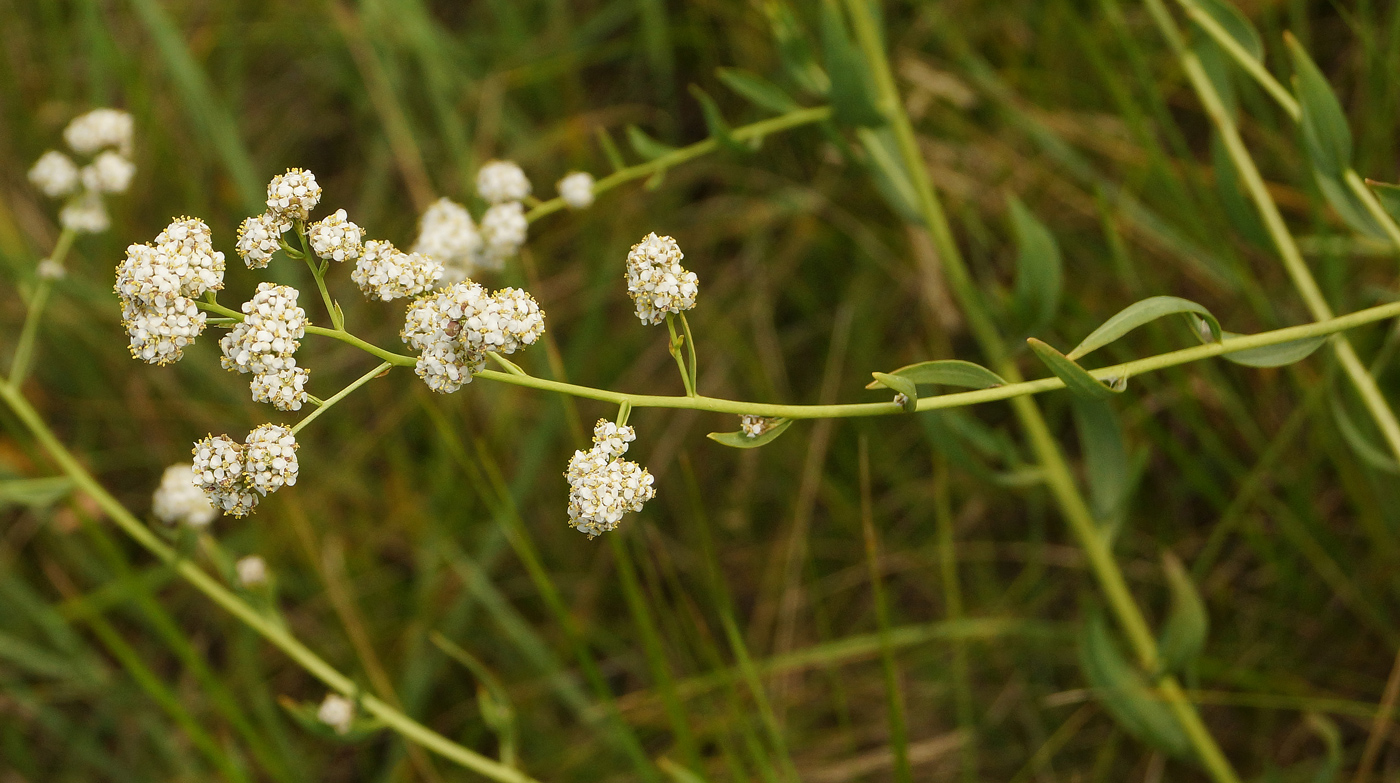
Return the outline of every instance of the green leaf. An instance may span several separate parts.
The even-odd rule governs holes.
[[[307,732],[323,739],[349,744],[367,740],[385,728],[385,724],[377,718],[361,716],[358,708],[347,732],[342,734],[323,722],[317,717],[319,705],[299,702],[283,695],[278,697],[278,704]]]
[[[626,168],[626,164],[610,134],[605,127],[599,126],[596,129],[596,136],[600,146],[601,146],[607,159],[615,172]]]
[[[1046,343],[1034,338],[1028,338],[1027,342],[1031,348],[1055,375],[1065,382],[1067,388],[1077,395],[1092,399],[1106,399],[1126,389],[1126,378],[1117,379],[1112,385],[1108,385],[1095,378],[1077,364]]]
[[[649,161],[656,159],[675,152],[676,148],[653,139],[634,125],[629,124],[626,128],[628,140],[634,151],[640,156]]]
[[[1323,742],[1326,752],[1326,757],[1323,763],[1312,778],[1310,783],[1332,783],[1339,777],[1343,762],[1340,732],[1335,723],[1328,717],[1319,713],[1309,712],[1306,716],[1306,721]]]
[[[1263,60],[1264,50],[1262,38],[1249,19],[1231,3],[1226,0],[1192,0],[1193,4],[1212,18],[1247,52],[1257,60]]]
[[[746,147],[735,140],[731,129],[715,101],[699,86],[691,84],[688,89],[700,104],[710,137],[716,139],[720,146],[735,152],[744,153],[752,151],[752,147]]]
[[[1161,632],[1159,643],[1160,664],[1162,673],[1181,673],[1193,668],[1204,648],[1209,628],[1208,613],[1196,587],[1178,559],[1169,552],[1163,555],[1163,565],[1171,596],[1171,607]]]
[[[803,90],[812,95],[826,96],[830,88],[830,79],[818,64],[807,36],[787,3],[780,0],[768,0],[762,4],[778,47],[779,55],[785,70]]]
[[[1295,340],[1262,347],[1222,354],[1222,358],[1241,365],[1263,368],[1284,366],[1301,360],[1310,355],[1325,343],[1328,337],[1325,335]],[[1245,336],[1229,332],[1223,332],[1225,340]]]
[[[1334,420],[1343,438],[1351,449],[1361,460],[1377,470],[1394,475],[1400,475],[1400,464],[1387,452],[1372,444],[1352,420],[1338,394],[1334,394],[1329,397]]]
[[[1203,321],[1215,342],[1220,342],[1223,334],[1217,319],[1202,305],[1182,298],[1169,296],[1156,296],[1136,302],[1120,311],[1095,330],[1067,355],[1068,359],[1076,360],[1095,350],[1113,342],[1132,330],[1152,321],[1169,315],[1188,314],[1197,319],[1198,324]],[[1193,329],[1198,338],[1202,336],[1199,329]]]
[[[770,428],[758,436],[750,437],[742,431],[720,433],[714,432],[706,434],[709,439],[726,446],[743,449],[754,448],[767,444],[778,437],[794,422],[790,419],[776,419],[770,423]]]
[[[1356,194],[1339,179],[1314,168],[1313,172],[1316,183],[1329,204],[1350,228],[1359,233],[1377,239],[1383,239],[1387,237],[1384,230],[1376,221]]]
[[[1063,282],[1063,263],[1057,243],[1050,231],[1014,196],[1010,196],[1008,202],[1012,228],[1018,249],[1017,268],[1012,308],[1028,331],[1035,332],[1042,330],[1052,321],[1059,307]]]
[[[72,489],[72,481],[65,476],[43,478],[0,480],[0,508],[16,505],[31,508],[41,508],[49,506],[61,499]]]
[[[903,407],[906,412],[914,412],[918,397],[917,387],[913,380],[895,375],[877,372],[872,372],[872,376],[884,386],[895,391],[899,394],[906,396]]]
[[[875,129],[858,127],[856,134],[866,153],[867,165],[877,189],[896,212],[907,222],[917,225],[923,225],[923,218],[919,209],[917,193],[902,164],[893,130],[887,127]]]
[[[1296,38],[1286,31],[1284,38],[1289,50],[1295,73],[1293,84],[1301,109],[1300,124],[1305,146],[1317,170],[1339,181],[1351,166],[1353,143],[1348,124],[1340,103],[1324,76]]]
[[[833,0],[823,0],[821,12],[821,33],[826,71],[830,80],[829,100],[832,107],[834,121],[841,125],[860,127],[875,127],[885,124],[885,120],[878,109],[872,97],[871,81],[866,64],[849,36],[840,6]]]
[[[1385,211],[1395,220],[1400,221],[1400,185],[1384,183],[1367,179],[1367,183],[1375,193]]]
[[[1178,758],[1190,758],[1193,753],[1189,739],[1170,711],[1146,684],[1142,675],[1123,658],[1099,614],[1095,612],[1085,621],[1079,644],[1080,666],[1098,701],[1122,728],[1148,745]]]
[[[1210,150],[1215,186],[1225,216],[1232,226],[1245,238],[1258,248],[1272,249],[1271,240],[1256,208],[1242,189],[1238,173],[1219,134],[1212,132],[1210,142]]]
[[[1101,527],[1112,535],[1120,528],[1124,519],[1133,481],[1132,463],[1128,456],[1126,444],[1118,418],[1108,403],[1104,400],[1075,397],[1072,409],[1083,455],[1091,512]]]
[[[908,365],[895,370],[888,374],[908,379],[919,385],[944,385],[975,389],[985,389],[1007,384],[1005,380],[990,370],[980,365],[962,360],[935,360]],[[881,388],[884,384],[877,379],[866,385],[867,389]]]
[[[801,108],[798,103],[779,87],[761,76],[740,68],[721,67],[715,72],[722,83],[738,94],[757,106],[778,113],[786,113]]]

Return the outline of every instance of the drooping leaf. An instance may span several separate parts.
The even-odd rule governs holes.
[[[626,164],[621,155],[611,135],[606,128],[599,126],[596,130],[596,136],[601,147],[610,164],[615,172],[626,168]]]
[[[765,0],[763,8],[778,46],[779,55],[785,70],[801,89],[814,96],[825,96],[830,88],[830,79],[817,63],[810,41],[788,4],[780,0]]]
[[[1077,395],[1092,399],[1106,399],[1126,389],[1126,378],[1119,379],[1112,385],[1105,384],[1094,377],[1076,363],[1047,344],[1034,338],[1028,338],[1027,342],[1036,354],[1056,376],[1065,382],[1067,388]]]
[[[917,387],[913,380],[900,376],[873,371],[872,376],[884,386],[893,390],[905,397],[903,407],[906,412],[914,412],[918,397]]]
[[[1400,464],[1387,452],[1371,443],[1354,422],[1346,410],[1339,394],[1334,394],[1329,397],[1334,420],[1343,439],[1358,457],[1373,468],[1392,475],[1400,475]]]
[[[899,154],[893,130],[887,127],[874,129],[858,128],[856,134],[866,153],[867,165],[877,189],[896,212],[909,223],[923,225],[923,219],[918,204],[918,196],[912,183],[905,170]]]
[[[757,106],[778,113],[786,113],[800,108],[799,104],[778,86],[759,75],[740,68],[721,67],[715,72],[722,83],[738,94]]]
[[[1314,352],[1326,342],[1327,335],[1306,338],[1240,351],[1222,354],[1222,358],[1241,365],[1263,368],[1284,366],[1302,360]],[[1229,339],[1245,336],[1229,332],[1224,332],[1224,338]]]
[[[1315,167],[1313,171],[1315,181],[1328,203],[1351,229],[1359,233],[1377,239],[1384,239],[1387,235],[1354,192],[1339,179]]]
[[[72,489],[72,480],[64,476],[41,478],[0,480],[0,509],[13,505],[31,508],[44,508],[58,501]]]
[[[743,153],[753,149],[739,143],[734,138],[731,129],[713,98],[699,86],[692,84],[688,87],[692,95],[700,104],[710,137],[714,138],[721,146],[731,151]]]
[[[1191,758],[1192,751],[1189,739],[1168,708],[1147,685],[1141,673],[1124,659],[1100,615],[1094,612],[1085,621],[1079,644],[1080,667],[1097,700],[1122,728],[1148,745],[1178,758]]]
[[[1075,397],[1072,409],[1082,451],[1088,487],[1091,513],[1102,528],[1113,534],[1121,525],[1125,515],[1132,483],[1132,466],[1118,417],[1105,400]]]
[[[777,419],[769,423],[769,428],[760,435],[750,437],[743,431],[719,433],[715,432],[706,434],[709,439],[726,446],[743,449],[754,448],[764,445],[776,439],[794,422],[790,419]]]
[[[634,151],[640,156],[649,161],[665,156],[676,151],[676,148],[665,144],[650,137],[638,127],[629,124],[626,128],[628,140]]]
[[[840,6],[835,0],[823,0],[821,12],[821,34],[826,72],[830,81],[829,100],[832,107],[834,121],[841,125],[857,127],[877,127],[885,123],[873,97],[872,83],[866,63],[850,37]]]
[[[1262,60],[1264,53],[1262,38],[1250,20],[1228,0],[1191,0],[1193,4],[1216,22],[1243,49],[1256,60]]]
[[[1208,635],[1209,621],[1208,613],[1196,587],[1178,559],[1169,552],[1163,555],[1163,566],[1171,596],[1171,607],[1162,629],[1158,645],[1162,671],[1166,673],[1182,673],[1192,668],[1201,655]]]
[[[1059,307],[1063,282],[1063,264],[1058,245],[1053,235],[1024,205],[1018,198],[1011,196],[1008,200],[1011,223],[1018,250],[1017,267],[1012,307],[1028,332],[1038,332],[1050,324]]]
[[[1285,31],[1284,36],[1295,72],[1293,87],[1301,109],[1300,124],[1305,145],[1315,168],[1340,182],[1345,171],[1351,167],[1353,141],[1342,106],[1323,74],[1295,37]]]
[[[960,360],[935,360],[913,364],[894,370],[889,374],[909,379],[919,385],[944,385],[975,389],[985,389],[1007,384],[1005,380],[990,370],[974,363]],[[869,389],[878,388],[884,385],[878,379],[865,386]]]
[[[1217,319],[1202,305],[1182,298],[1169,296],[1155,296],[1132,304],[1115,314],[1096,329],[1068,354],[1067,358],[1076,360],[1099,348],[1114,342],[1130,331],[1159,318],[1176,314],[1187,314],[1204,322],[1214,342],[1220,341],[1223,333]],[[1202,336],[1199,329],[1193,329],[1198,336]]]

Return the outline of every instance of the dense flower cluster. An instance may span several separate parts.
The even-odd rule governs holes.
[[[483,199],[492,204],[521,201],[531,194],[531,184],[519,165],[511,161],[494,160],[486,163],[479,169],[476,179],[477,192]]]
[[[205,495],[195,483],[196,478],[191,463],[170,465],[164,472],[160,484],[153,495],[152,510],[157,519],[169,525],[185,525],[197,529],[205,527],[219,514]]]
[[[194,460],[193,469],[195,484],[201,489],[216,508],[230,515],[241,517],[252,513],[260,498],[284,486],[295,485],[298,474],[297,444],[290,430],[280,425],[264,424],[254,429],[241,445],[225,435],[210,436],[196,442],[193,449]]]
[[[235,564],[235,571],[240,585],[244,587],[253,587],[267,583],[268,574],[266,563],[260,556],[250,555],[239,559]]]
[[[268,185],[266,202],[269,212],[285,220],[307,220],[311,210],[315,208],[320,201],[322,190],[312,173],[306,170],[293,168],[280,175],[274,176]]]
[[[235,249],[249,269],[258,269],[266,267],[274,254],[280,247],[282,235],[292,227],[291,221],[270,213],[264,213],[257,216],[246,218],[239,227]]]
[[[524,213],[523,206],[518,202],[506,202],[494,205],[485,212],[481,221],[481,234],[485,246],[482,261],[484,267],[495,270],[503,266],[505,259],[515,255],[525,243],[528,231],[528,221]]]
[[[353,702],[337,694],[328,694],[320,705],[317,712],[317,719],[324,724],[330,726],[339,734],[347,734],[353,724],[355,709]]]
[[[206,316],[195,306],[195,300],[207,291],[223,288],[224,255],[212,248],[209,228],[199,219],[181,218],[171,223],[152,244],[130,245],[124,260],[117,268],[115,290],[121,301],[123,323],[128,333],[132,356],[152,364],[164,364],[179,360],[185,347],[204,330]]]
[[[486,351],[509,354],[535,342],[544,332],[544,316],[537,303],[526,291],[508,287],[489,295],[484,287],[468,280],[418,298],[409,306],[401,336],[404,342],[421,353],[415,371],[434,392],[449,393],[456,391],[484,366]]]
[[[220,340],[221,364],[226,370],[255,374],[250,385],[255,401],[271,403],[280,410],[299,410],[306,398],[304,387],[310,373],[304,368],[298,367],[294,355],[305,332],[307,318],[305,310],[297,305],[299,292],[290,287],[266,282],[260,284],[254,297],[241,306],[246,318],[237,324]]]
[[[469,212],[465,207],[444,197],[430,205],[421,217],[418,236],[410,251],[431,257],[443,265],[444,273],[439,282],[445,285],[451,285],[468,280],[483,264],[482,252],[483,241]]]
[[[572,172],[560,180],[557,184],[557,189],[560,197],[569,208],[576,210],[585,209],[593,204],[595,197],[594,191],[595,181],[591,174],[584,172]]]
[[[443,265],[435,259],[420,253],[403,253],[388,241],[372,240],[365,244],[351,277],[367,297],[388,301],[398,298],[418,295],[430,289],[444,274]]]
[[[585,451],[575,451],[565,475],[570,487],[568,511],[570,525],[592,538],[616,528],[625,513],[640,511],[645,503],[654,497],[654,479],[645,468],[622,457],[635,437],[634,428],[599,419],[595,427],[592,449]]]
[[[44,194],[52,198],[68,198],[59,215],[61,226],[72,231],[94,233],[106,230],[111,224],[101,195],[126,192],[135,173],[135,165],[130,161],[133,133],[133,117],[124,111],[103,108],[91,111],[72,120],[64,132],[64,138],[75,153],[93,158],[88,164],[81,167],[65,154],[52,150],[45,152],[28,172],[28,179]]]
[[[741,430],[747,438],[756,438],[768,432],[773,427],[773,420],[769,418],[765,417],[750,415],[740,415],[740,422]]]
[[[360,226],[348,220],[346,210],[338,209],[333,214],[309,226],[307,233],[312,249],[320,258],[340,262],[358,259],[363,251],[363,232]]]
[[[628,255],[626,277],[629,295],[634,301],[638,318],[646,325],[655,325],[664,322],[667,314],[675,314],[695,307],[698,290],[697,276],[680,265],[683,255],[676,241],[669,236],[660,237],[650,232],[643,240],[632,247]]]

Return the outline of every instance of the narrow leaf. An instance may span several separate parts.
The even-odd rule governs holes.
[[[1209,625],[1208,614],[1196,587],[1178,559],[1169,552],[1163,555],[1163,567],[1171,595],[1171,607],[1160,636],[1159,649],[1162,671],[1166,673],[1182,673],[1192,668],[1201,655],[1207,638]]]
[[[1306,716],[1306,721],[1323,742],[1326,752],[1326,759],[1311,779],[1311,783],[1333,783],[1340,775],[1343,763],[1341,734],[1337,726],[1329,717],[1319,713],[1309,712]]]
[[[830,88],[830,81],[827,75],[817,63],[809,40],[789,5],[781,0],[767,0],[762,6],[778,46],[779,55],[785,70],[798,86],[811,95],[826,95]]]
[[[726,446],[743,449],[754,448],[767,444],[778,437],[794,422],[790,419],[779,419],[772,422],[767,430],[759,435],[751,437],[742,431],[720,433],[714,432],[706,434],[709,439]]]
[[[59,500],[72,489],[72,481],[65,476],[43,478],[0,480],[0,508],[15,505],[33,508],[42,508],[51,505]]]
[[[829,98],[833,111],[833,119],[840,125],[860,127],[878,127],[885,122],[873,99],[866,64],[850,38],[840,7],[835,0],[823,0],[821,14],[821,32],[826,71],[830,80]]]
[[[1072,408],[1081,446],[1089,491],[1091,512],[1102,528],[1112,533],[1120,527],[1125,514],[1132,481],[1132,464],[1128,457],[1126,444],[1117,416],[1105,400],[1076,397]]]
[[[1168,296],[1156,296],[1135,303],[1115,314],[1088,336],[1066,356],[1074,361],[1095,350],[1113,342],[1132,330],[1152,321],[1170,315],[1186,313],[1198,317],[1208,328],[1213,341],[1220,342],[1223,333],[1217,320],[1204,306],[1183,298]],[[1193,330],[1200,336],[1200,330]]]
[[[759,75],[740,68],[721,67],[715,72],[722,83],[738,94],[757,106],[778,113],[786,113],[800,108],[799,104],[778,86]]]
[[[689,88],[690,93],[700,104],[709,134],[723,147],[732,151],[742,153],[752,151],[734,139],[731,129],[713,98],[699,86],[692,84]]]
[[[1098,380],[1077,364],[1046,343],[1030,337],[1027,341],[1031,348],[1055,375],[1065,382],[1067,388],[1077,395],[1092,399],[1107,399],[1114,394],[1122,392],[1126,387],[1126,378],[1120,379],[1112,387]]]
[[[909,223],[923,225],[923,219],[918,204],[918,197],[913,185],[906,172],[897,149],[897,143],[892,129],[885,127],[876,129],[858,127],[856,134],[866,153],[867,165],[877,189],[896,212]]]
[[[897,392],[897,394],[904,395],[905,399],[903,407],[906,412],[914,412],[918,397],[917,388],[915,382],[908,378],[874,371],[871,375],[884,386]]]
[[[1328,203],[1349,227],[1361,234],[1378,239],[1388,238],[1384,230],[1376,221],[1356,194],[1338,178],[1326,173],[1315,167],[1313,171],[1315,181]]]
[[[1013,196],[1008,199],[1011,222],[1018,249],[1017,269],[1012,307],[1028,331],[1035,332],[1042,330],[1052,321],[1059,306],[1063,281],[1063,263],[1057,243],[1050,231],[1030,212],[1018,198]]]
[[[890,375],[906,378],[919,385],[944,385],[975,389],[985,389],[1007,384],[1005,380],[990,370],[974,363],[960,360],[935,360],[908,365],[892,371]],[[878,379],[866,385],[867,389],[881,388],[883,384]]]
[[[619,171],[626,168],[626,164],[621,155],[611,135],[606,128],[600,126],[596,128],[596,136],[599,143],[614,172]]]
[[[1257,60],[1262,60],[1264,53],[1262,38],[1249,19],[1228,0],[1191,0],[1192,4],[1212,18],[1247,52]]]
[[[626,129],[628,140],[634,151],[640,156],[647,160],[654,160],[674,152],[676,148],[653,139],[634,125],[629,124]]]
[[[1375,193],[1385,211],[1395,220],[1400,221],[1400,185],[1384,183],[1368,179],[1367,183]]]
[[[1394,475],[1400,475],[1400,464],[1382,449],[1372,444],[1355,424],[1337,395],[1332,395],[1330,399],[1333,417],[1339,431],[1350,448],[1361,460],[1377,470]]]
[[[1264,368],[1284,366],[1301,360],[1310,355],[1326,342],[1327,335],[1300,339],[1257,348],[1223,354],[1222,358],[1241,365]],[[1244,336],[1224,331],[1224,339],[1230,339]]]
[[[1351,133],[1341,105],[1325,77],[1295,37],[1285,31],[1284,38],[1289,50],[1295,73],[1293,84],[1301,109],[1300,124],[1305,145],[1314,165],[1318,170],[1340,181],[1345,171],[1351,167],[1353,144]]]
[[[1178,758],[1190,758],[1192,754],[1190,741],[1169,710],[1146,684],[1141,674],[1123,658],[1098,612],[1094,613],[1086,621],[1082,630],[1079,646],[1080,666],[1098,701],[1122,728],[1148,745]]]

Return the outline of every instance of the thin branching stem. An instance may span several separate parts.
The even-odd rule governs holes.
[[[26,316],[13,358],[8,376],[9,381],[17,386],[22,383],[27,374],[37,336],[38,327],[54,281],[46,275],[39,275],[35,289],[27,304]],[[66,227],[61,233],[49,258],[53,264],[62,265],[76,237],[76,231]]]

